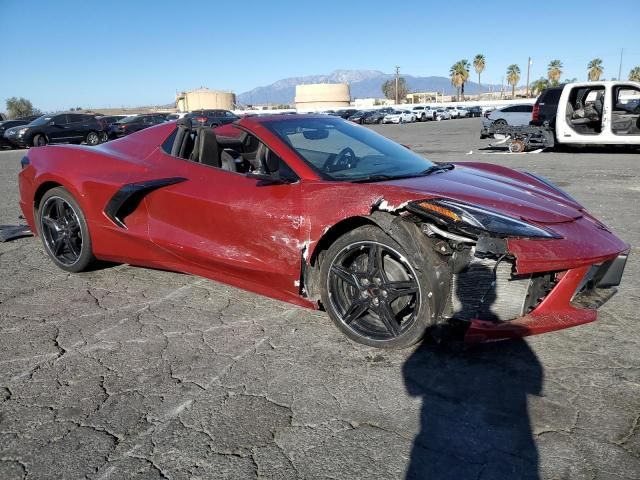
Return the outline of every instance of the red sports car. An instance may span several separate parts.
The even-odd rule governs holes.
[[[38,233],[51,260],[66,271],[81,272],[97,259],[196,274],[302,306],[326,310],[339,329],[356,342],[378,347],[406,347],[420,340],[428,329],[448,324],[465,325],[466,340],[478,342],[531,335],[595,321],[595,307],[607,300],[620,282],[629,247],[571,197],[541,177],[493,165],[477,163],[436,164],[370,130],[335,117],[306,115],[278,115],[245,118],[216,129],[192,127],[188,120],[162,124],[98,147],[52,146],[30,149],[19,177],[22,210],[33,231]]]

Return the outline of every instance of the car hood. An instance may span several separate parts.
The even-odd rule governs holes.
[[[438,197],[462,202],[533,222],[548,224],[570,222],[583,216],[583,206],[569,199],[558,191],[529,175],[502,167],[487,165],[465,166],[457,164],[455,169],[422,177],[395,180],[383,182],[387,185],[393,185],[412,192],[413,199]]]

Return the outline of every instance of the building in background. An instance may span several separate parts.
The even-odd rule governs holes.
[[[349,107],[351,99],[349,85],[345,83],[324,83],[320,84],[304,84],[296,86],[295,101],[296,110],[307,111],[312,111],[330,108],[343,107]]]
[[[407,103],[423,103],[443,101],[443,94],[439,92],[415,92],[406,94],[406,99]]]
[[[179,112],[185,112],[204,109],[220,109],[231,110],[235,108],[236,100],[235,94],[231,92],[213,90],[203,87],[198,89],[186,92],[182,92],[176,95],[176,107]]]

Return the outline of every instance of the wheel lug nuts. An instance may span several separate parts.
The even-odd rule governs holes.
[[[364,298],[368,298],[369,296],[368,292],[367,291],[363,291],[361,295],[363,299]]]
[[[370,284],[369,280],[365,278],[366,279],[363,279],[361,283],[363,284],[361,285],[368,286]]]
[[[378,306],[379,304],[379,300],[377,298],[373,298],[372,302],[374,306]]]
[[[382,290],[381,293],[383,297],[387,297],[388,296],[388,292],[386,290]]]

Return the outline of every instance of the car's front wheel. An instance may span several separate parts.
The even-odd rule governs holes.
[[[32,144],[35,147],[43,146],[47,145],[47,138],[42,134],[37,134],[33,137]]]
[[[68,191],[60,186],[47,191],[44,195],[37,211],[38,230],[43,242],[46,252],[56,265],[69,272],[79,272],[87,269],[95,260],[92,250],[91,241],[85,216],[78,203]]]
[[[430,276],[435,271],[424,256],[424,264],[415,265],[413,259],[417,255],[408,255],[403,247],[375,226],[364,226],[347,233],[336,241],[328,250],[321,267],[322,289],[322,301],[331,319],[342,332],[353,341],[370,346],[382,348],[404,348],[413,345],[423,337],[427,328],[435,321],[436,290],[432,287],[433,281]]]

